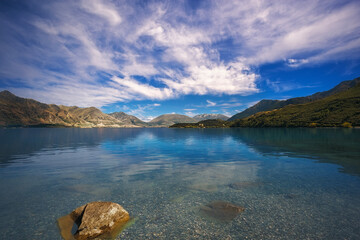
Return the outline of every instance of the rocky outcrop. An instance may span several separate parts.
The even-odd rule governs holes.
[[[111,239],[115,238],[129,220],[130,218],[128,213],[120,204],[109,202],[92,202],[77,208],[69,214],[58,219],[58,223],[62,237],[66,240],[73,240],[100,239]],[[74,228],[74,224],[76,224],[77,228],[76,232],[71,232]]]

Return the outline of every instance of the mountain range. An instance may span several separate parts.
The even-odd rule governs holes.
[[[216,118],[222,118],[227,116],[216,114],[203,114],[195,116],[197,118],[192,118],[185,115],[175,114],[165,114],[157,117],[149,122],[145,122],[134,116],[121,112],[117,112],[106,114],[94,107],[82,108],[74,106],[67,106],[42,103],[32,99],[21,98],[8,91],[2,91],[0,94],[0,126],[5,127],[79,127],[83,128],[104,127],[112,127],[116,128],[121,127],[167,127],[174,124],[182,122],[187,123],[194,123],[200,120],[213,117]]]
[[[0,94],[0,126],[10,127],[27,126],[40,126],[49,127],[53,126],[74,127],[82,127],[86,128],[95,127],[136,127],[136,125],[116,119],[116,118],[102,112],[98,109],[94,107],[84,108],[80,108],[75,106],[71,107],[60,105],[41,103],[32,99],[27,99],[18,97],[8,91],[2,91]]]
[[[74,106],[67,106],[42,103],[32,99],[21,98],[8,91],[4,91],[0,92],[0,127],[80,127],[84,128],[101,127],[168,127],[174,125],[174,127],[288,127],[303,126],[307,127],[312,126],[340,126],[346,123],[355,126],[360,126],[360,77],[356,79],[342,82],[330,90],[313,94],[309,96],[293,98],[286,100],[263,100],[251,107],[229,118],[227,116],[219,114],[201,114],[197,115],[192,118],[188,116],[179,114],[165,114],[157,117],[149,122],[145,122],[136,117],[122,112],[118,112],[107,114],[94,107],[82,108]]]
[[[175,124],[169,127],[186,128],[208,128],[241,127],[345,127],[360,126],[360,78],[349,81],[344,81],[332,89],[324,92],[320,92],[306,97],[294,98],[282,101],[274,100],[264,100],[244,111],[234,116],[227,121],[219,120],[207,120],[196,123],[181,123]],[[272,109],[265,111],[263,109]]]

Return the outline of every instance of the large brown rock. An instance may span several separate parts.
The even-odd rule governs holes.
[[[62,237],[66,240],[70,240],[101,239],[110,239],[115,238],[129,220],[130,218],[128,213],[120,204],[109,202],[92,202],[75,209],[69,214],[58,219],[58,223]],[[72,230],[75,223],[78,227],[77,231],[73,235]]]

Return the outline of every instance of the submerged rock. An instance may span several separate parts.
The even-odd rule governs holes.
[[[285,193],[284,198],[289,199],[294,199],[298,197],[298,195],[297,194],[289,193],[290,194],[286,194]]]
[[[208,184],[195,184],[188,187],[192,190],[208,192],[216,192],[218,189],[216,185]]]
[[[129,220],[130,218],[128,213],[120,204],[109,202],[92,202],[75,209],[69,214],[58,219],[58,223],[62,237],[66,240],[73,240],[99,239],[110,239],[115,238]],[[77,226],[77,231],[72,231],[75,223]]]
[[[234,182],[236,183],[232,183],[228,185],[229,187],[234,189],[236,190],[240,190],[244,188],[251,187],[255,187],[261,185],[261,183],[259,182]]]
[[[245,210],[245,208],[240,206],[235,205],[231,203],[223,201],[216,201],[200,207],[200,212],[205,215],[212,218],[223,221],[230,221],[234,219],[237,215]]]

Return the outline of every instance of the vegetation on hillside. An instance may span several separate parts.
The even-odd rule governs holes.
[[[172,128],[227,128],[229,127],[231,123],[220,119],[208,119],[210,120],[205,120],[195,123],[178,123],[171,126],[169,127]]]
[[[283,108],[270,111],[266,111],[258,113],[246,118],[233,121],[230,127],[343,127],[360,126],[360,85],[357,86],[350,89],[330,96],[316,101],[304,104],[290,105],[283,107]]]
[[[288,105],[282,108],[269,111],[260,112],[245,118],[233,121],[213,120],[207,120],[196,123],[180,123],[170,126],[173,128],[213,128],[236,127],[344,127],[348,128],[356,126],[360,126],[360,83],[358,85],[349,89],[315,101],[303,104],[294,104]]]
[[[192,118],[194,119],[198,122],[200,121],[214,119],[220,119],[225,121],[229,119],[230,118],[222,114],[199,114],[197,115],[196,115]]]
[[[352,80],[342,82],[333,88],[327,91],[321,92],[316,93],[309,96],[302,97],[292,98],[285,100],[262,100],[256,104],[249,108],[241,112],[236,114],[227,120],[232,121],[239,119],[245,118],[255,114],[259,112],[270,111],[275,109],[279,109],[288,105],[295,104],[303,104],[319,100],[330,96],[347,90],[355,86],[360,83],[360,77]]]

